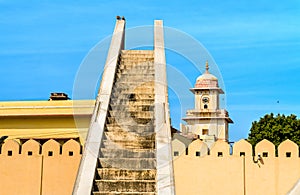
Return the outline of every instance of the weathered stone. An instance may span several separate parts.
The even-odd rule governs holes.
[[[111,169],[104,168],[100,168],[102,169],[97,169],[99,175],[101,179],[108,180],[155,180],[156,174],[156,170],[152,169],[148,170],[131,170],[117,169],[109,168]]]
[[[155,151],[152,149],[124,149],[106,148],[101,148],[100,151],[100,157],[103,158],[155,158]]]
[[[99,191],[116,192],[153,192],[156,190],[155,185],[156,185],[156,181],[154,180],[96,180],[96,184],[99,190]]]
[[[99,154],[99,160],[96,178],[94,193],[95,195],[106,194],[155,194],[156,190],[156,158],[155,149],[154,112],[154,55],[153,51],[139,50],[121,51],[120,65],[118,66],[117,73],[112,92],[106,120],[105,130]]]
[[[153,192],[93,192],[93,195],[154,195],[157,193]]]
[[[145,141],[135,142],[125,141],[127,140],[121,141],[113,141],[115,142],[108,140],[103,140],[102,142],[102,146],[104,146],[106,148],[120,148],[125,149],[123,148],[130,149],[154,149],[155,147],[155,142],[151,141]]]

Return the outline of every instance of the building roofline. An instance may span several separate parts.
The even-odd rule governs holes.
[[[78,116],[91,115],[93,111],[95,103],[95,100],[60,100],[58,101],[18,101],[4,102],[0,102],[0,117],[26,116]]]

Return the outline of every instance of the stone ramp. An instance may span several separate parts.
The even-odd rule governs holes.
[[[117,66],[116,74],[108,109],[103,138],[99,153],[98,165],[95,174],[93,189],[93,195],[108,194],[156,194],[156,166],[154,120],[154,52],[147,50],[122,50],[118,65]]]
[[[160,20],[155,20],[154,25],[154,50],[124,50],[125,40],[125,19],[117,19],[106,61],[101,83],[87,136],[81,161],[73,190],[73,195],[94,194],[175,194],[174,187],[172,158],[171,151],[170,118],[169,114],[165,56],[164,47],[163,22]]]

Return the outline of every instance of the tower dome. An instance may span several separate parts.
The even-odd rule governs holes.
[[[195,84],[195,88],[216,88],[220,87],[218,85],[218,81],[217,77],[216,77],[209,72],[209,68],[208,61],[206,61],[206,69],[205,73],[198,77]]]

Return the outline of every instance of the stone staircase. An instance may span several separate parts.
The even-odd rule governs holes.
[[[155,143],[154,120],[154,55],[153,51],[145,50],[123,50],[120,57],[112,92],[107,115],[104,134],[99,153],[98,163],[94,181],[93,190],[93,195],[108,194],[156,194],[156,164]]]

